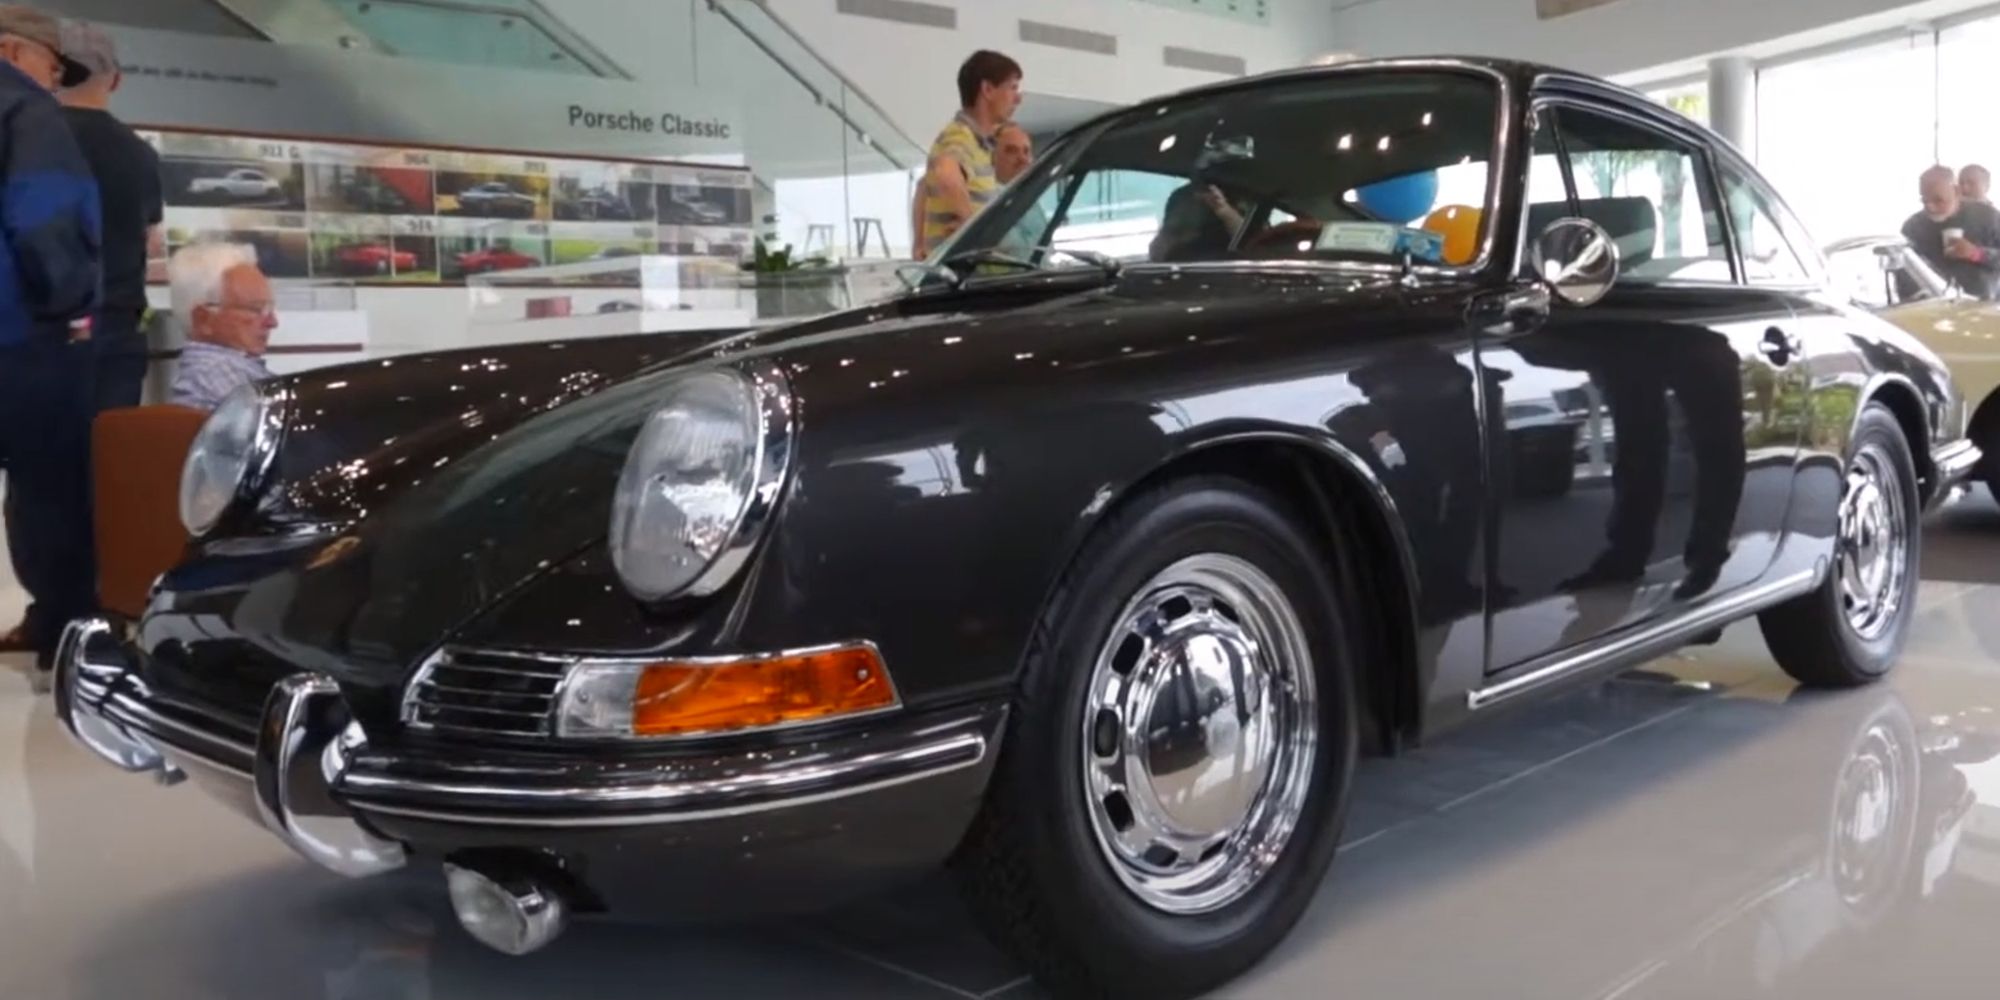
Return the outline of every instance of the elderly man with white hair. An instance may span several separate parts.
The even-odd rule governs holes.
[[[187,246],[176,252],[167,264],[172,310],[187,336],[169,398],[172,404],[207,410],[215,409],[228,395],[243,386],[272,376],[263,359],[273,330],[277,325],[271,284],[258,267],[255,249],[247,245],[212,243]]]

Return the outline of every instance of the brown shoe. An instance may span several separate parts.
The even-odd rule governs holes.
[[[14,653],[34,651],[34,647],[27,634],[27,625],[25,621],[0,636],[0,653]]]

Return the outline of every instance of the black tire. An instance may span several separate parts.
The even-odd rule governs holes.
[[[1361,621],[1348,575],[1334,572],[1336,554],[1280,498],[1250,483],[1227,477],[1194,477],[1165,484],[1127,504],[1103,524],[1062,579],[1034,630],[988,797],[952,864],[985,930],[1058,996],[1173,998],[1197,995],[1228,981],[1252,966],[1290,931],[1313,898],[1338,845],[1358,750],[1355,661],[1346,622]],[[1319,730],[1298,818],[1273,865],[1238,898],[1207,912],[1175,915],[1145,902],[1122,881],[1094,834],[1082,763],[1086,758],[1082,719],[1098,654],[1131,600],[1163,571],[1189,557],[1214,553],[1248,562],[1275,584],[1299,620],[1312,663]]]
[[[1977,471],[1977,478],[1985,484],[1989,491],[1991,498],[1996,504],[2000,504],[2000,428],[1995,428],[1976,435],[1975,444],[1982,450],[1982,459]]]
[[[1921,509],[1912,450],[1898,422],[1884,405],[1871,402],[1863,410],[1846,457],[1850,471],[1866,452],[1884,474],[1881,488],[1901,501],[1895,529],[1902,532],[1906,554],[1904,571],[1892,591],[1896,604],[1879,629],[1858,630],[1849,617],[1842,579],[1843,558],[1837,556],[1822,585],[1811,593],[1764,612],[1759,620],[1768,648],[1783,670],[1806,687],[1847,688],[1878,682],[1893,668],[1904,646],[1913,616],[1921,559]],[[1845,546],[1837,536],[1836,547]]]

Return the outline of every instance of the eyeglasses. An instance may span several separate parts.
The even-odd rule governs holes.
[[[226,311],[234,311],[251,313],[261,319],[269,319],[275,317],[276,311],[274,303],[269,302],[249,304],[212,303],[205,303],[209,308]]]

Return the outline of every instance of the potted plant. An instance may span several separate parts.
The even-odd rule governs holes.
[[[836,309],[835,293],[838,286],[838,276],[824,257],[794,258],[794,249],[789,243],[774,249],[762,237],[754,241],[753,257],[742,266],[754,276],[758,315],[761,319],[817,315]],[[814,270],[821,273],[801,273]]]

